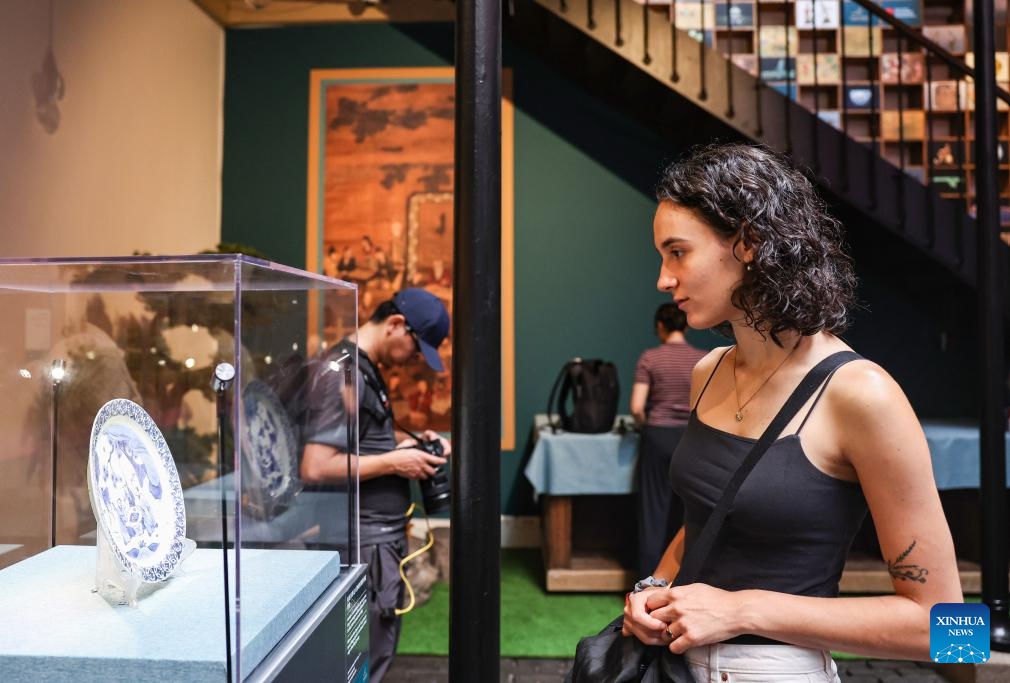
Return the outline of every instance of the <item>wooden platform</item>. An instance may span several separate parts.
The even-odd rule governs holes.
[[[632,569],[625,568],[612,556],[606,554],[574,551],[571,556],[569,567],[548,567],[546,574],[546,589],[550,592],[626,592],[639,578]]]

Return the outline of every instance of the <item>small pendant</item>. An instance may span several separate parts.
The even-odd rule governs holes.
[[[737,422],[742,422],[742,421],[744,417],[742,413],[742,412],[739,411],[735,413],[735,418]]]

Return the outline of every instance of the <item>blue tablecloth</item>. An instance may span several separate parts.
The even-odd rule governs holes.
[[[634,489],[633,475],[637,455],[638,435],[635,431],[620,435],[614,433],[600,434],[551,433],[549,429],[541,429],[532,455],[524,471],[536,494],[561,495],[615,495],[632,493]],[[937,489],[979,488],[979,440],[977,427],[966,421],[924,420],[922,424],[930,451]],[[1010,475],[1010,435],[1007,439],[1008,471]]]
[[[638,433],[628,432],[622,436],[614,433],[596,434],[581,434],[562,432],[554,434],[547,430],[540,430],[536,445],[524,472],[537,494],[562,495],[625,494],[632,492],[634,469],[637,458]]]
[[[977,424],[966,420],[923,420],[922,424],[930,451],[934,475],[939,490],[952,489],[978,488],[980,483],[980,451],[979,434]],[[1010,475],[1010,435],[1006,435],[1007,470]]]

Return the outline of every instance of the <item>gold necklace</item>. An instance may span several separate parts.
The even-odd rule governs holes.
[[[790,358],[799,346],[800,340],[797,340],[796,344],[784,358],[768,376],[762,381],[758,387],[743,404],[740,404],[737,381],[737,365],[738,347],[734,349],[733,369],[734,387],[734,394],[737,406],[737,410],[735,414],[735,421],[742,422],[744,418],[743,410],[768,382]]]

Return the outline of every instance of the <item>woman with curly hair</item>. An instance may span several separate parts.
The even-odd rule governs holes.
[[[929,659],[929,612],[934,603],[962,601],[952,541],[935,487],[927,445],[916,416],[899,386],[880,366],[858,357],[838,366],[780,433],[744,481],[696,583],[670,586],[734,471],[807,373],[823,359],[850,348],[842,339],[855,284],[851,261],[843,250],[841,225],[827,213],[810,182],[781,157],[762,147],[731,144],[703,148],[665,170],[659,185],[653,237],[662,261],[657,285],[686,313],[691,328],[730,328],[736,344],[710,352],[693,370],[689,423],[671,461],[671,483],[685,505],[685,522],[652,574],[628,594],[623,633],[682,654],[697,681],[838,681],[829,649],[887,658]],[[869,509],[894,587],[894,595],[839,598],[838,587],[847,552]]]

